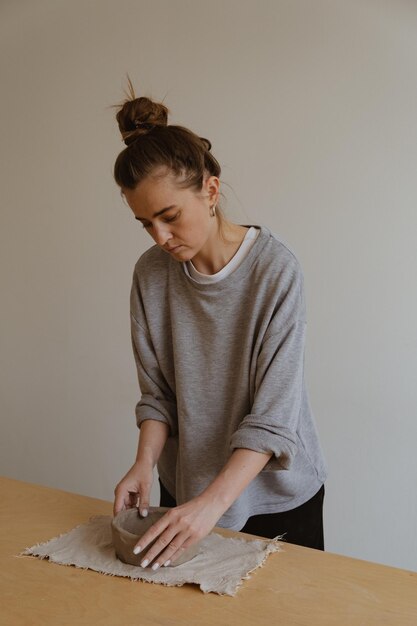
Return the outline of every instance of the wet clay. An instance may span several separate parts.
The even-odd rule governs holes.
[[[116,555],[119,560],[125,563],[137,566],[141,563],[146,553],[157,539],[153,541],[140,553],[136,555],[133,553],[133,549],[138,542],[141,536],[170,509],[166,507],[150,507],[147,517],[141,517],[138,512],[137,508],[128,509],[120,512],[114,517],[111,523],[112,537]],[[200,552],[199,541],[188,548],[177,558],[173,564],[167,567],[174,567],[182,564],[190,560]]]

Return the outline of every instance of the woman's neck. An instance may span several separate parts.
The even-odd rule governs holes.
[[[210,275],[215,274],[228,264],[239,248],[243,241],[249,228],[227,221],[223,222],[223,227],[224,239],[221,235],[219,222],[217,220],[217,227],[200,252],[191,259],[196,270],[201,273]]]

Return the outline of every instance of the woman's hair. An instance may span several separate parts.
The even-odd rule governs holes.
[[[185,127],[177,125],[167,125],[169,109],[161,103],[155,102],[147,97],[136,97],[132,83],[128,77],[129,91],[128,98],[123,102],[114,106],[119,108],[116,117],[123,140],[127,147],[118,155],[114,167],[115,182],[122,188],[133,189],[148,176],[157,177],[172,174],[178,187],[184,189],[190,189],[197,192],[201,191],[205,174],[220,177],[221,167],[210,151],[212,143],[207,139],[199,136]],[[217,202],[216,213],[221,231],[225,221],[223,211]]]

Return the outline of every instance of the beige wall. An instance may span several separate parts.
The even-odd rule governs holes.
[[[1,209],[2,355],[0,469],[5,475],[110,499],[115,484],[133,460],[137,435],[133,412],[138,393],[129,333],[128,300],[133,262],[151,243],[121,200],[111,175],[114,160],[122,145],[110,105],[122,99],[128,71],[140,93],[163,99],[172,111],[171,122],[184,124],[212,141],[214,153],[223,167],[222,182],[232,220],[265,224],[292,246],[304,268],[309,321],[306,366],[310,395],[330,469],[325,508],[327,550],[417,570],[416,421],[417,335],[416,171],[417,154],[417,4],[405,1],[247,0],[184,1],[22,0],[0,3],[2,196]]]

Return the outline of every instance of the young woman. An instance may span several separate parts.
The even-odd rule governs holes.
[[[116,116],[126,147],[115,160],[114,178],[134,215],[156,243],[138,259],[134,270],[130,304],[132,341],[141,395],[135,411],[140,434],[136,461],[115,489],[114,513],[136,505],[142,517],[147,515],[154,465],[158,469],[161,492],[160,506],[173,507],[145,534],[135,552],[143,554],[142,566],[156,568],[176,560],[183,550],[208,534],[215,525],[271,538],[283,535],[286,541],[324,550],[322,513],[326,470],[303,376],[306,315],[302,270],[295,256],[265,225],[238,225],[226,219],[219,205],[221,168],[211,152],[211,143],[181,126],[167,124],[168,108],[145,97],[136,98],[129,80],[130,96],[121,106]],[[146,548],[157,537],[153,547]]]

